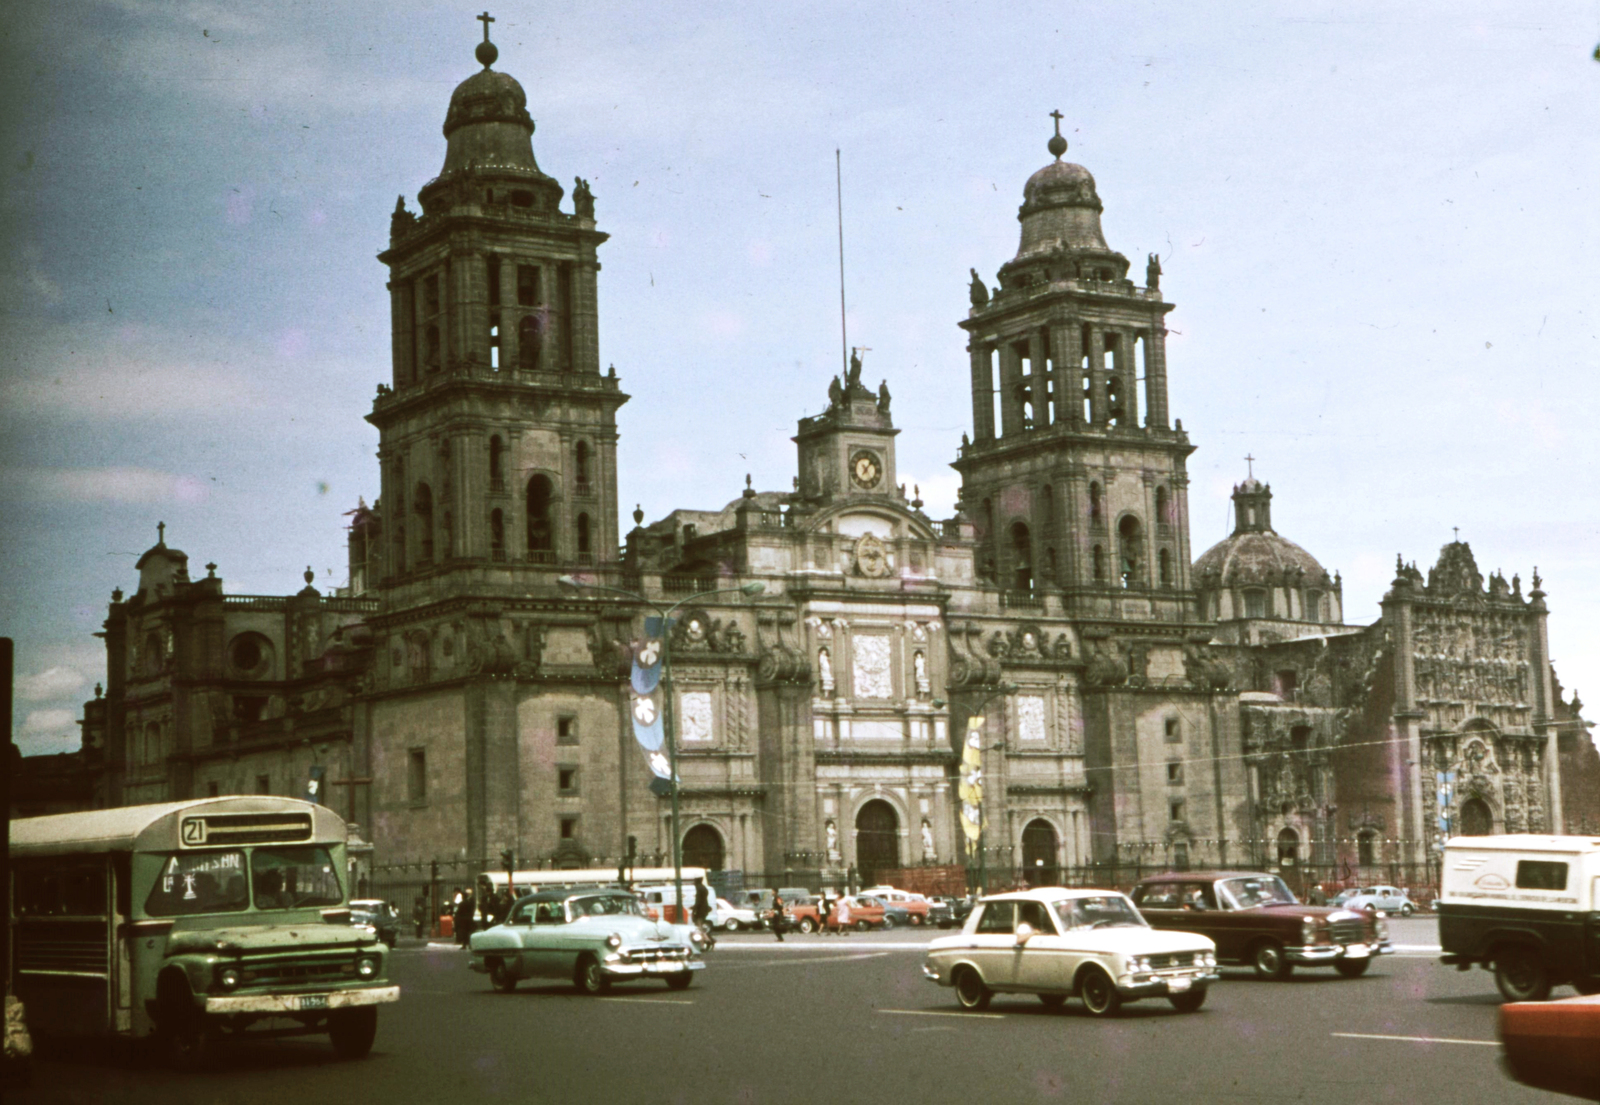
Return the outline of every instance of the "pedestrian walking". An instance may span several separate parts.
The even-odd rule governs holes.
[[[817,932],[819,936],[827,934],[827,923],[831,913],[831,906],[825,889],[820,893],[818,901],[818,913]]]
[[[709,900],[709,888],[703,875],[696,883],[692,917],[695,927],[702,929],[706,928],[706,922],[711,913],[711,908]]]
[[[454,915],[454,933],[457,945],[466,947],[475,925],[476,904],[473,891],[470,887],[463,890]]]
[[[773,912],[771,922],[773,931],[778,942],[783,942],[783,930],[785,921],[784,910],[784,904],[780,896],[775,891],[773,899]]]
[[[415,900],[412,912],[412,917],[416,937],[420,939],[424,936],[424,929],[428,916],[428,902],[426,890]]]
[[[850,923],[850,900],[848,896],[840,898],[837,905],[838,923],[838,933],[842,936],[848,934]]]

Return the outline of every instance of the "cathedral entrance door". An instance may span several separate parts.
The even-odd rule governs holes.
[[[1468,836],[1483,836],[1492,834],[1492,815],[1487,803],[1480,798],[1475,797],[1463,803],[1461,809],[1459,835]]]
[[[1023,876],[1029,886],[1053,886],[1059,884],[1059,870],[1057,862],[1058,840],[1054,827],[1047,821],[1041,818],[1029,822],[1022,833]]]
[[[682,862],[684,866],[701,867],[709,871],[722,870],[725,860],[725,850],[721,834],[709,824],[699,824],[688,831],[683,838],[682,851]]]
[[[875,885],[879,880],[881,872],[900,866],[898,831],[898,817],[893,807],[884,800],[872,800],[865,804],[858,813],[856,820],[856,863],[863,886]]]

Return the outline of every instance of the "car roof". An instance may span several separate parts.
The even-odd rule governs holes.
[[[1267,872],[1252,871],[1207,870],[1195,870],[1180,872],[1168,872],[1145,877],[1140,884],[1176,882],[1213,881],[1226,878],[1278,877]]]
[[[583,888],[566,888],[548,889],[524,896],[518,901],[565,901],[573,898],[603,895],[607,896],[622,895],[633,896],[631,891],[618,887],[585,887]]]
[[[980,900],[985,901],[1029,901],[1052,902],[1067,899],[1113,895],[1122,896],[1122,892],[1114,889],[1046,887],[988,895]]]

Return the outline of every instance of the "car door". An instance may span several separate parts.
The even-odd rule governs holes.
[[[561,934],[566,925],[564,904],[558,900],[534,903],[533,924],[519,931],[524,949],[523,957],[524,971],[527,977],[542,978],[558,978],[570,975],[570,969],[563,972],[564,950]]]
[[[1032,992],[1051,991],[1068,993],[1077,962],[1068,938],[1061,933],[1051,910],[1043,903],[1032,901],[1018,902],[1017,924],[1029,924],[1035,931],[1025,944],[1016,943],[1013,960],[1014,984],[1018,989]]]
[[[971,948],[970,957],[977,966],[987,985],[994,989],[1009,988],[1014,978],[1015,930],[1016,901],[995,901],[982,904],[982,912],[971,936]]]

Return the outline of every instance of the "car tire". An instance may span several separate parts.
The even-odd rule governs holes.
[[[362,1006],[353,1008],[337,1009],[330,1013],[328,1021],[330,1041],[335,1052],[342,1059],[350,1060],[364,1058],[372,1048],[377,1028],[378,1012],[376,1006]]]
[[[1186,1014],[1198,1011],[1204,1004],[1208,987],[1195,987],[1187,992],[1169,995],[1168,1000],[1177,1012]]]
[[[1414,906],[1408,902],[1403,904],[1402,904],[1398,911],[1400,916],[1405,917],[1411,916],[1414,911]]]
[[[891,916],[885,915],[883,923],[883,927],[886,931],[895,928],[898,922]]]
[[[799,921],[798,928],[801,933],[808,935],[816,931],[816,925],[811,918],[807,917]]]
[[[576,966],[574,980],[579,991],[588,996],[597,996],[609,989],[610,981],[601,968],[600,961],[591,954],[586,954],[580,958]]]
[[[962,1008],[971,1011],[980,1011],[987,1008],[993,996],[992,992],[984,983],[976,969],[969,966],[963,966],[957,969],[953,982],[957,999]]]
[[[1364,959],[1341,959],[1335,961],[1334,966],[1339,975],[1344,978],[1351,979],[1361,977],[1371,964],[1371,958]]]
[[[1507,1002],[1544,1001],[1549,995],[1552,986],[1549,974],[1536,950],[1525,946],[1513,945],[1498,951],[1494,958],[1494,971],[1497,988]]]
[[[1063,1008],[1067,999],[1066,995],[1058,993],[1041,993],[1037,995],[1044,1006],[1051,1011],[1057,1011]]]
[[[863,919],[855,922],[854,926],[857,932],[866,932],[870,930],[871,926],[869,922]]]
[[[694,972],[684,971],[679,974],[667,976],[665,980],[669,989],[676,991],[681,991],[690,987],[694,980]]]
[[[1285,980],[1292,974],[1293,965],[1287,957],[1281,944],[1274,940],[1263,940],[1254,947],[1251,962],[1256,974],[1259,978],[1271,980]]]
[[[1102,969],[1097,966],[1091,966],[1086,968],[1080,977],[1079,992],[1085,1006],[1090,1014],[1097,1017],[1111,1017],[1120,1010],[1122,999],[1111,977]]]
[[[740,923],[735,919],[731,918],[724,922],[723,927],[727,932],[731,933],[738,932],[741,927]]]
[[[510,993],[516,990],[519,979],[501,959],[491,959],[488,964],[488,974],[491,984],[495,990],[501,993]]]
[[[919,915],[914,913],[909,916],[909,922],[911,926],[916,927],[922,925],[924,919]]]

